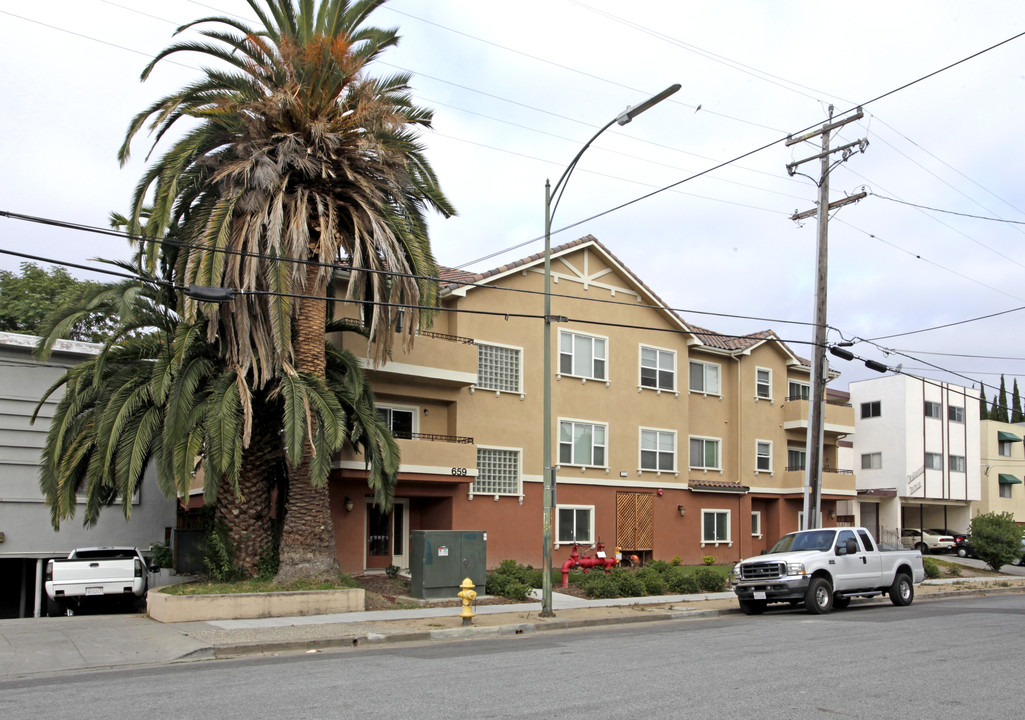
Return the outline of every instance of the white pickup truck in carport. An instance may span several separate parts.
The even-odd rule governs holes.
[[[922,555],[918,550],[880,549],[866,528],[828,528],[801,531],[785,535],[765,554],[741,561],[733,570],[733,588],[743,612],[751,615],[763,613],[769,603],[803,603],[808,613],[827,614],[834,608],[845,608],[852,598],[888,594],[892,603],[898,606],[910,605],[914,598],[914,585],[925,579]]]
[[[148,573],[152,570],[140,551],[133,547],[93,547],[72,550],[67,559],[48,560],[45,573],[45,588],[48,598],[47,608],[49,616],[69,614],[85,603],[102,598],[119,599],[135,606],[145,597],[148,586]]]

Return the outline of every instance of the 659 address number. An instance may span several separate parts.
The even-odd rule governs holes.
[[[460,468],[454,467],[450,469],[453,476],[467,476],[467,468]]]

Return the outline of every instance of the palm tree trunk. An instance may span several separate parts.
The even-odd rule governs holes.
[[[289,480],[282,533],[278,582],[286,582],[302,577],[320,577],[337,574],[338,570],[337,553],[330,507],[328,483],[315,488],[310,481],[310,460],[313,446],[307,441],[301,463],[289,469]],[[300,298],[296,315],[296,338],[293,345],[297,370],[324,378],[326,369],[325,344],[326,300]],[[321,277],[323,269],[311,263],[307,268],[305,295],[325,297],[328,274]]]

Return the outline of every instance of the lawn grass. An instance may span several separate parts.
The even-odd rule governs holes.
[[[237,594],[252,593],[286,592],[356,588],[361,586],[349,576],[340,573],[337,579],[302,579],[286,584],[281,584],[271,581],[251,580],[235,582],[207,582],[187,583],[162,587],[159,591],[171,595]]]

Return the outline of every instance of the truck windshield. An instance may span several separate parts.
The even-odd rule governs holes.
[[[774,553],[811,550],[816,551],[824,551],[832,548],[835,531],[831,530],[812,531],[787,534],[777,542],[769,552]]]

